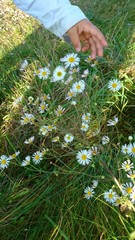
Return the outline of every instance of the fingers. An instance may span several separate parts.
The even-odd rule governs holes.
[[[94,36],[92,36],[93,44],[94,45],[95,45],[97,55],[100,57],[103,57],[103,45],[101,41]]]
[[[81,44],[79,36],[77,30],[78,29],[74,27],[67,32],[67,33],[70,38],[71,41],[73,45],[77,52],[80,52],[81,50]]]
[[[92,26],[90,30],[90,32],[92,36],[97,38],[98,42],[99,40],[103,46],[106,47],[108,44],[104,36],[100,30],[95,26],[92,24]]]

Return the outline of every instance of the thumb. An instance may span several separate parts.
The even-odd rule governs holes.
[[[81,50],[81,43],[79,37],[79,35],[76,28],[74,27],[67,32],[67,33],[70,38],[71,41],[73,45],[77,52],[80,52]]]

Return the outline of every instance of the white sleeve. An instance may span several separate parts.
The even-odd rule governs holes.
[[[47,29],[59,37],[61,37],[75,24],[83,19],[86,19],[86,17],[79,7],[72,5],[71,4],[69,0],[14,0],[14,2],[18,8],[30,15],[31,15],[38,19],[44,26]]]

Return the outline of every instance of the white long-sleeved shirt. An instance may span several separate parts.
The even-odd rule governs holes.
[[[38,19],[44,26],[47,29],[56,35],[56,36],[61,37],[74,25],[78,22],[84,19],[86,19],[86,17],[79,7],[72,5],[71,4],[69,0],[14,0],[14,2],[18,8],[30,15],[31,15]]]

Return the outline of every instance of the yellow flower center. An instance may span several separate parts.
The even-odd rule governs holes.
[[[89,117],[87,116],[85,116],[85,120],[88,121],[89,119]]]
[[[119,197],[117,200],[116,198],[116,203],[119,204],[121,203],[121,201]]]
[[[28,123],[29,122],[29,118],[25,117],[24,119],[24,123]]]
[[[42,76],[46,76],[48,74],[45,72],[46,71],[42,72]]]
[[[4,159],[2,159],[1,163],[2,165],[6,165],[6,160]]]
[[[84,161],[88,158],[87,157],[84,153],[82,156],[82,160]]]
[[[131,179],[134,179],[135,178],[135,174],[134,173],[130,175]]]
[[[35,155],[35,160],[38,161],[39,159],[39,155]]]
[[[60,77],[62,76],[62,72],[57,72],[57,76]]]
[[[88,191],[87,194],[89,196],[91,196],[92,192],[90,191]]]
[[[71,92],[67,94],[69,95],[67,96],[72,97],[73,96],[73,92]]]
[[[127,168],[125,169],[130,169],[130,165],[128,164],[127,163],[125,167]]]
[[[16,156],[15,152],[13,155],[10,156],[13,158],[17,157]]]
[[[111,199],[113,198],[113,194],[111,193],[107,196]]]
[[[79,90],[81,89],[81,86],[80,85],[76,85],[76,89]]]
[[[67,138],[69,141],[71,137],[69,136],[67,136]]]
[[[135,153],[135,147],[133,147],[132,150],[133,153]]]
[[[53,128],[51,124],[50,126],[49,124],[48,129],[52,130],[52,128]]]
[[[67,60],[71,63],[73,63],[75,60],[75,58],[73,57],[71,57]]]
[[[62,110],[60,110],[62,109],[58,110],[57,114],[58,112],[58,115],[60,115],[62,114]]]
[[[41,105],[41,109],[43,110],[47,107],[45,105]]]
[[[132,193],[132,188],[128,187],[126,190],[126,191],[128,194]]]
[[[116,83],[112,83],[112,88],[116,88],[118,84]]]

